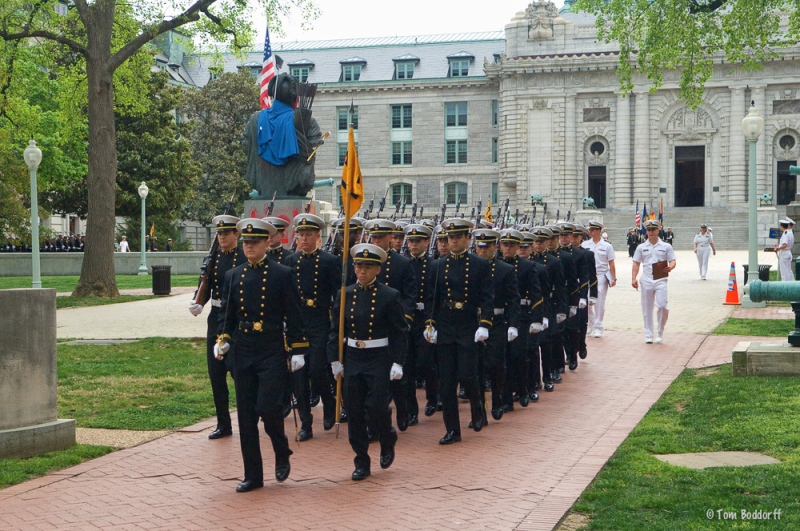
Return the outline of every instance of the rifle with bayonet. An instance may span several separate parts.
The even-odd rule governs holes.
[[[315,196],[315,192],[312,188],[312,195],[307,204],[303,212],[307,214],[310,212],[312,204]],[[290,249],[291,253],[295,253],[297,246],[297,232],[295,229]]]
[[[379,219],[381,218],[381,214],[385,207],[387,197],[389,190],[389,188],[387,188],[384,195],[380,201],[378,211],[375,218]]]
[[[509,203],[510,197],[507,197],[503,204],[503,206],[501,210],[502,211],[502,215],[500,219],[500,230],[503,230],[505,227],[505,223],[509,207]]]
[[[373,194],[367,209],[365,210],[365,214],[364,219],[370,219],[369,215],[370,216],[373,210],[375,197],[375,192],[373,192]]]
[[[211,290],[209,284],[209,279],[214,268],[214,262],[212,259],[219,247],[218,236],[216,232],[207,255],[203,260],[200,270],[200,275],[197,287],[193,297],[194,303],[203,306],[209,299]],[[236,192],[234,192],[225,207],[223,215],[228,215],[232,207],[232,202]]]
[[[474,228],[476,229],[480,228],[481,215],[482,197],[478,200],[477,209],[477,215],[475,221]],[[475,239],[473,238],[469,248],[469,253],[474,253],[476,245],[475,243]],[[474,216],[474,210],[473,213]]]
[[[268,208],[266,217],[270,217],[272,214],[274,206],[277,191],[278,190],[274,191],[273,196]]]

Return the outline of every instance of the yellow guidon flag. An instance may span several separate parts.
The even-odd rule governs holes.
[[[153,238],[155,233],[155,227],[154,222],[153,222],[150,229],[149,234],[151,238]]]
[[[491,212],[491,203],[492,202],[488,201],[485,215],[485,219],[490,223],[493,223],[493,220]]]
[[[363,182],[357,155],[352,124],[350,123],[348,134],[348,148],[342,171],[341,191],[342,197],[342,203],[345,207],[345,217],[349,218],[358,212],[362,204],[364,197]],[[351,101],[350,116],[355,111]]]

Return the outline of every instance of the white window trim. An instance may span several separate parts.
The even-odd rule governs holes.
[[[454,176],[448,180],[440,180],[440,197],[442,198],[442,202],[446,202],[446,184],[457,182],[462,182],[467,184],[467,200],[466,204],[470,206],[473,201],[472,199],[473,191],[473,179],[471,178],[459,176]],[[454,206],[456,203],[451,203],[447,206]],[[462,208],[467,205],[462,204]]]

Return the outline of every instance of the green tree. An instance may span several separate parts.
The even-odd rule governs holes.
[[[777,55],[780,48],[796,43],[800,19],[797,0],[575,0],[574,9],[595,14],[599,38],[605,42],[617,42],[620,47],[619,67],[618,71],[622,90],[628,92],[633,88],[633,76],[635,72],[642,72],[655,90],[663,84],[662,71],[675,68],[680,71],[680,90],[682,98],[694,108],[701,102],[704,84],[713,75],[713,67],[724,59],[726,63],[738,64],[745,70],[751,71],[759,68],[762,62]],[[788,30],[781,27],[781,13],[788,15]]]
[[[280,17],[296,6],[306,18],[315,17],[317,12],[311,0],[176,0],[169,5],[154,1],[138,0],[123,2],[116,0],[74,0],[74,7],[65,18],[55,12],[59,0],[4,0],[0,5],[0,39],[7,42],[49,40],[67,48],[85,61],[88,129],[88,171],[87,184],[88,206],[87,244],[79,282],[73,293],[78,296],[116,296],[118,292],[114,276],[113,247],[115,232],[115,203],[117,170],[116,133],[114,115],[115,90],[125,90],[115,77],[117,70],[157,36],[174,29],[183,28],[187,33],[230,44],[236,49],[250,47],[252,38],[251,17],[255,6],[260,6],[267,15],[273,31],[281,35]],[[128,15],[133,15],[138,23],[135,36],[128,38],[116,38],[128,31]]]
[[[185,218],[198,220],[205,224],[209,223],[214,216],[222,212],[228,200],[234,197],[234,210],[241,211],[242,202],[251,188],[245,178],[247,159],[246,151],[243,141],[243,131],[250,116],[260,108],[258,103],[259,87],[248,72],[243,71],[236,73],[224,73],[201,89],[187,94],[185,111],[192,124],[190,138],[198,161],[202,167],[202,174],[197,187],[197,192],[186,205]]]

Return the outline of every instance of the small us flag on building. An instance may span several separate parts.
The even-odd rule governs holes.
[[[264,55],[262,65],[262,69],[260,81],[260,101],[262,109],[270,108],[271,104],[267,89],[269,82],[275,75],[275,63],[271,47],[268,27],[267,26],[264,47]]]

